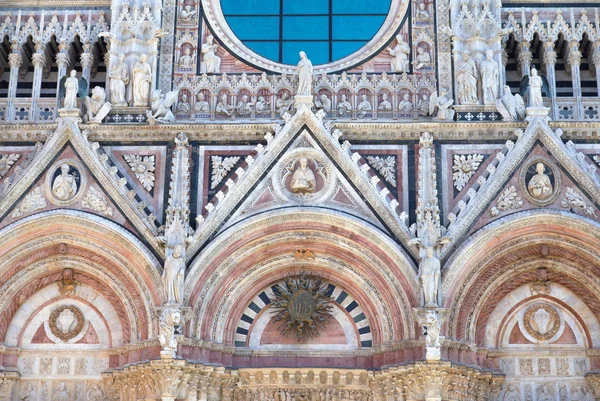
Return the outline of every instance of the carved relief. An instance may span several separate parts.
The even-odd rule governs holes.
[[[292,152],[279,163],[279,173],[274,177],[273,181],[275,190],[280,193],[285,198],[301,202],[316,201],[325,197],[331,192],[335,183],[335,177],[331,163],[324,155],[312,149],[300,148]]]
[[[496,205],[490,208],[490,215],[494,217],[498,216],[502,212],[519,209],[523,206],[523,202],[522,198],[518,196],[515,187],[511,185],[502,192],[498,198]]]
[[[11,167],[21,156],[22,155],[16,154],[5,154],[1,156],[0,157],[0,178],[4,177],[5,174],[9,171]]]
[[[82,172],[85,171],[79,162],[71,159],[60,160],[50,168],[46,178],[46,194],[49,200],[56,205],[63,206],[69,205],[75,202],[82,194],[81,188],[85,188],[86,179]]]
[[[458,191],[461,191],[465,186],[471,177],[475,174],[484,158],[484,155],[480,154],[459,155],[455,153],[453,160],[453,177],[454,185]]]
[[[83,199],[81,203],[83,208],[88,208],[107,216],[113,216],[113,208],[109,206],[107,201],[103,193],[98,189],[94,185],[90,186],[86,196]]]
[[[80,334],[84,326],[85,320],[80,309],[72,305],[63,305],[52,311],[49,320],[49,327],[53,335],[66,342]]]
[[[555,308],[547,304],[542,304],[538,303],[528,307],[524,314],[523,319],[524,328],[528,334],[540,341],[547,341],[556,335],[560,327],[560,318]]]
[[[146,190],[150,191],[153,189],[155,182],[155,156],[153,155],[146,156],[138,155],[123,155],[124,160],[125,160],[135,174],[136,177],[140,182]]]
[[[525,194],[529,201],[538,206],[546,206],[550,204],[554,201],[560,190],[560,173],[549,161],[543,158],[532,158],[522,169],[520,175],[520,181],[522,192]]]
[[[12,217],[15,218],[34,211],[42,209],[46,207],[46,200],[42,192],[41,187],[35,187],[30,193],[26,195],[24,199],[12,213]]]
[[[561,207],[570,209],[573,211],[581,211],[589,216],[597,217],[593,208],[593,207],[586,202],[582,195],[578,193],[575,189],[571,187],[567,187],[565,195],[561,201]]]
[[[212,165],[211,166],[211,189],[215,189],[222,181],[224,178],[238,162],[241,158],[238,156],[233,156],[225,157],[213,155],[211,158]]]
[[[396,156],[366,156],[366,159],[369,165],[375,169],[384,179],[387,182],[394,187],[398,186],[397,185],[396,178]]]

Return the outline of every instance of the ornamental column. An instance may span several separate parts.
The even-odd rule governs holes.
[[[93,66],[93,62],[94,60],[92,52],[91,54],[92,44],[87,43],[83,45],[84,52],[80,56],[80,62],[82,66],[82,77],[86,79],[87,88],[89,92],[90,84],[91,70]]]
[[[597,89],[599,98],[600,96],[600,41],[599,41],[594,44],[594,47],[592,61],[595,67],[595,71],[597,83]]]
[[[519,65],[521,69],[521,75],[522,77],[530,75],[531,64],[532,60],[532,54],[530,50],[530,42],[524,41],[519,44],[519,52],[518,59]]]
[[[552,104],[551,107],[551,114],[553,119],[557,119],[556,94],[556,79],[555,66],[557,59],[557,55],[554,49],[554,43],[550,41],[543,44],[543,61],[545,66],[546,72],[546,76],[548,80],[550,89],[550,95]]]
[[[60,42],[59,47],[60,52],[56,54],[56,62],[58,67],[57,80],[57,109],[60,109],[62,105],[60,104],[61,100],[59,94],[61,90],[60,86],[60,82],[62,77],[66,76],[67,71],[67,67],[68,67],[70,63],[68,51],[68,45],[63,41]]]
[[[506,51],[506,43],[502,44],[501,56],[500,71],[499,69],[500,81],[501,85],[500,86],[499,98],[501,98],[504,94],[504,87],[506,84],[506,67],[508,60],[508,55]]]
[[[40,97],[42,78],[43,71],[46,64],[46,58],[42,47],[40,42],[39,47],[37,43],[36,46],[37,52],[32,55],[32,63],[34,67],[33,83],[32,94],[31,115],[33,116],[33,120],[37,120],[39,116],[38,108],[37,104]]]
[[[22,63],[22,57],[20,51],[20,47],[15,41],[11,46],[13,52],[8,56],[9,60],[8,60],[10,67],[10,73],[8,93],[7,121],[13,121],[15,113],[14,106],[14,100],[16,97],[17,86],[19,74],[19,69]]]
[[[571,68],[571,72],[573,91],[573,96],[575,97],[576,105],[576,110],[574,110],[574,118],[577,120],[581,119],[583,109],[582,98],[582,93],[580,79],[580,67],[582,54],[579,50],[579,43],[576,41],[574,41],[569,44],[570,49],[567,61]]]

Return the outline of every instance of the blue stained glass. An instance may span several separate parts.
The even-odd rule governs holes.
[[[370,40],[380,27],[385,17],[361,16],[333,16],[333,40]]]
[[[286,64],[297,64],[299,59],[299,51],[305,51],[308,57],[314,65],[319,64],[323,64],[329,62],[329,42],[284,42],[283,47],[283,58],[282,62]]]
[[[279,40],[279,17],[249,17],[229,16],[227,20],[232,30],[240,40]]]
[[[284,1],[283,12],[285,14],[329,14],[329,0],[296,0],[292,1]]]
[[[220,2],[224,16],[233,15],[248,14],[253,15],[280,14],[280,0],[229,0]]]
[[[335,40],[332,44],[332,56],[334,60],[341,59],[353,53],[362,47],[367,42],[335,42]]]
[[[264,57],[271,60],[279,60],[279,42],[244,42],[250,49]]]
[[[364,0],[332,0],[332,14],[381,14],[385,17],[389,12],[391,1],[389,0],[368,1]]]
[[[306,17],[283,17],[283,40],[329,40],[329,17],[318,17],[308,16]]]

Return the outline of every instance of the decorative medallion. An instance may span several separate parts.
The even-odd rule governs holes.
[[[461,191],[466,185],[469,180],[475,173],[478,169],[484,158],[484,155],[480,154],[471,154],[467,155],[461,154],[462,155],[455,154],[453,160],[453,179],[454,185],[458,191]]]
[[[71,305],[63,305],[55,309],[51,314],[49,320],[49,326],[52,333],[54,335],[65,342],[75,337],[80,334],[84,326],[85,321],[81,310],[75,306]]]
[[[531,203],[540,206],[547,206],[553,203],[560,191],[560,172],[548,159],[541,157],[536,157],[529,160],[523,167],[520,174],[520,184],[522,192]]]
[[[53,203],[60,206],[70,205],[79,199],[83,194],[82,188],[84,188],[86,182],[85,175],[81,175],[85,170],[76,160],[70,159],[63,159],[54,164],[49,170],[46,179],[46,194],[49,200]]]
[[[274,307],[272,322],[282,322],[279,327],[283,336],[287,336],[293,332],[298,340],[317,337],[324,328],[328,322],[328,317],[331,316],[332,300],[326,293],[328,286],[318,277],[303,273],[298,277],[288,276],[284,282],[276,285],[274,291],[275,297],[270,304]]]
[[[560,327],[560,318],[555,308],[547,304],[537,303],[536,304],[529,306],[525,312],[523,318],[524,327],[527,333],[539,341],[548,341],[556,335]]]

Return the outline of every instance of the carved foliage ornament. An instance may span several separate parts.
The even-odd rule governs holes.
[[[64,341],[67,341],[75,337],[80,334],[84,326],[85,321],[82,313],[80,309],[72,305],[64,305],[55,309],[51,314],[49,320],[49,326],[53,335]]]
[[[521,208],[523,205],[523,201],[521,197],[517,195],[517,192],[515,187],[511,185],[511,186],[505,189],[500,195],[497,200],[496,206],[491,207],[490,211],[490,215],[494,217],[498,216],[502,212],[504,212],[512,209],[515,210]]]
[[[17,154],[6,154],[1,156],[0,157],[0,178],[2,178],[10,169],[13,164],[19,159],[21,155]]]
[[[212,165],[211,184],[211,189],[215,189],[219,185],[223,179],[227,174],[237,163],[240,159],[240,156],[235,156],[225,157],[212,155],[211,158]]]
[[[307,338],[317,337],[327,324],[332,308],[332,300],[326,293],[328,286],[318,277],[303,273],[298,277],[289,276],[281,283],[277,284],[274,291],[275,297],[271,303],[273,310],[272,322],[282,322],[279,328],[283,337],[293,333],[298,341]]]
[[[452,167],[453,171],[453,177],[454,185],[458,191],[461,191],[465,186],[471,177],[472,177],[479,167],[484,158],[483,154],[463,155],[459,155],[455,154]]]
[[[527,308],[523,318],[524,327],[528,334],[540,341],[547,341],[556,335],[560,327],[560,318],[555,308],[547,304],[537,303]]]
[[[138,155],[123,155],[123,157],[130,167],[133,172],[134,172],[136,177],[147,191],[151,191],[153,189],[155,181],[155,156],[153,155],[146,156]]]
[[[396,158],[393,156],[367,156],[366,159],[369,165],[379,172],[384,179],[391,185],[395,188],[397,186],[396,177]]]

